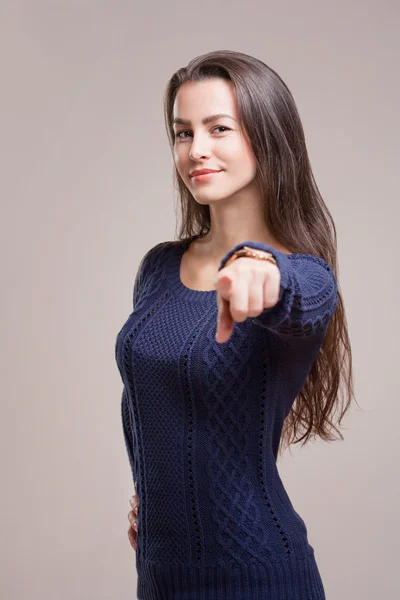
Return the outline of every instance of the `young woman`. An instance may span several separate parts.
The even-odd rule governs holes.
[[[339,425],[353,398],[351,351],[344,309],[337,278],[335,225],[315,183],[307,152],[303,129],[292,94],[277,73],[258,59],[233,51],[214,51],[194,59],[170,78],[165,95],[165,116],[183,218],[178,240],[161,242],[148,250],[141,260],[134,285],[133,310],[116,338],[116,358],[123,382],[122,423],[136,491],[128,534],[136,553],[138,600],[187,600],[197,598],[224,600],[322,600],[326,596],[306,526],[286,493],[276,465],[279,452],[289,445],[315,437],[334,441],[335,417],[339,405]],[[346,394],[340,405],[338,393],[341,383]]]

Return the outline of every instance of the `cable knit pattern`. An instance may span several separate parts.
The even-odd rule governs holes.
[[[188,242],[163,242],[150,249],[142,259],[134,282],[133,310],[117,335],[115,354],[123,385],[121,405],[122,429],[139,505],[136,565],[138,575],[137,598],[143,600],[325,600],[325,593],[305,523],[289,499],[278,472],[276,460],[284,420],[303,385],[320,348],[337,303],[337,286],[331,267],[320,258],[304,254],[286,255],[258,242],[245,241],[231,249],[221,261],[220,270],[234,250],[244,245],[270,251],[275,257],[281,273],[280,297],[276,306],[235,325],[227,343],[220,344],[215,341],[217,311],[216,290],[199,291],[188,288],[180,280],[180,264]]]

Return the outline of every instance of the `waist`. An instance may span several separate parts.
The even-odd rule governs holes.
[[[138,576],[137,593],[138,600],[187,600],[212,594],[213,600],[289,600],[325,600],[325,592],[313,550],[306,556],[301,559],[289,554],[278,562],[265,558],[264,563],[238,564],[227,566],[198,566],[181,563],[159,563],[138,559],[136,563]]]
[[[209,502],[207,506],[191,505],[188,498],[185,503],[172,506],[153,506],[148,508],[139,502],[137,545],[137,557],[150,563],[164,563],[206,567],[232,567],[238,564],[265,564],[265,561],[279,564],[283,560],[293,557],[299,559],[306,558],[315,551],[309,542],[307,529],[303,520],[290,504],[285,504],[276,493],[271,492],[266,498],[249,499],[247,504],[237,506],[230,498],[222,499],[218,505]]]

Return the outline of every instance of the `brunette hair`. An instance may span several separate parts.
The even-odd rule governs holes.
[[[281,437],[280,450],[303,440],[303,446],[310,437],[319,437],[326,441],[336,441],[331,428],[343,438],[335,423],[340,424],[354,396],[351,348],[344,306],[338,279],[336,228],[332,217],[322,198],[315,181],[308,155],[303,128],[293,96],[279,75],[262,61],[246,54],[229,50],[217,50],[198,56],[174,73],[168,82],[164,96],[164,115],[170,148],[174,148],[173,105],[180,86],[189,81],[196,82],[211,78],[223,78],[233,84],[237,99],[239,121],[248,135],[257,165],[256,179],[264,199],[264,214],[266,225],[275,238],[292,252],[311,254],[321,257],[331,265],[338,284],[338,303],[334,314],[329,323],[325,338],[304,385],[285,420]],[[190,240],[207,235],[211,226],[209,206],[197,203],[174,166],[174,184],[179,196],[182,220],[177,241]]]

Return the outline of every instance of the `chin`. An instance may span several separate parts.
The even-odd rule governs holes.
[[[209,191],[209,193],[197,193],[196,196],[192,193],[192,194],[196,201],[200,204],[212,204],[212,203],[224,200],[226,198],[226,194],[222,193],[217,194],[217,193]]]
[[[204,197],[204,198],[193,196],[194,200],[200,205],[208,205],[212,203],[213,203],[213,199],[208,198]]]

